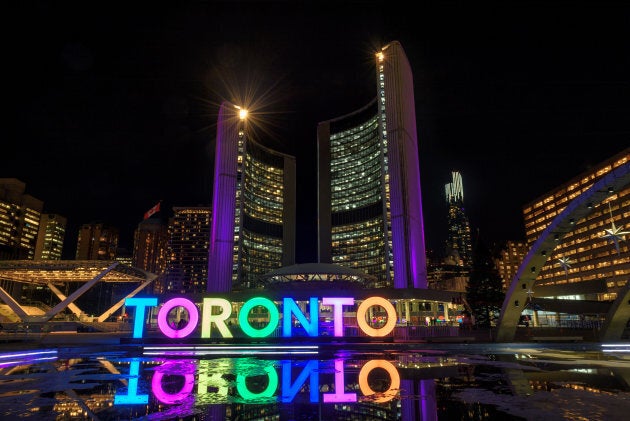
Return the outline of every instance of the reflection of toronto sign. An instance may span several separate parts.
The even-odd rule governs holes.
[[[157,321],[160,331],[169,338],[185,338],[195,331],[201,322],[200,338],[211,338],[211,328],[215,327],[224,339],[233,337],[226,321],[232,316],[232,302],[222,298],[203,298],[201,317],[195,303],[186,298],[178,297],[165,302],[158,311]],[[262,297],[254,297],[244,303],[238,315],[238,324],[243,333],[252,338],[266,338],[275,331],[281,321],[279,308],[272,300]],[[367,336],[380,337],[388,335],[395,327],[397,319],[396,309],[389,301],[381,297],[369,297],[361,302],[356,311],[357,325]],[[291,337],[293,333],[293,316],[309,337],[319,337],[319,305],[317,297],[310,297],[308,307],[309,319],[292,298],[283,298],[282,337]],[[158,305],[157,297],[148,297],[144,298],[127,298],[124,303],[128,307],[135,307],[133,338],[142,338],[144,334],[144,322],[147,309]],[[332,307],[334,337],[343,337],[343,307],[355,305],[354,297],[322,297],[322,305]],[[370,326],[366,320],[367,310],[374,306],[381,306],[387,312],[387,321],[383,326],[376,328]],[[170,326],[168,322],[169,311],[179,306],[183,307],[189,314],[186,324],[180,328]],[[262,328],[253,327],[250,323],[249,316],[251,311],[258,306],[266,308],[268,316],[268,324]]]
[[[151,369],[155,371],[151,379],[151,391],[157,400],[164,404],[193,404],[195,400],[211,399],[214,403],[240,402],[245,403],[267,403],[276,402],[291,403],[309,379],[308,387],[309,401],[317,404],[320,400],[320,373],[327,372],[319,365],[327,363],[316,360],[297,361],[258,361],[254,368],[250,362],[235,359],[229,369],[236,374],[233,385],[227,379],[224,370],[216,370],[216,360],[171,360]],[[401,381],[399,373],[393,364],[385,360],[370,360],[361,367],[358,376],[359,389],[366,398],[357,398],[357,393],[345,391],[345,368],[343,359],[334,359],[334,386],[330,393],[321,393],[323,403],[349,403],[367,400],[380,403],[389,401],[398,395]],[[133,359],[129,366],[129,376],[126,393],[115,393],[114,405],[133,404],[147,404],[149,396],[145,393],[137,393],[148,389],[143,386],[139,387],[140,359]],[[374,391],[367,380],[374,369],[384,369],[389,377],[389,388],[384,391]],[[265,380],[255,387],[248,383],[248,378],[261,377]],[[292,372],[292,367],[298,364],[304,366],[298,374]],[[173,377],[182,377],[183,381],[175,382]],[[197,379],[197,390],[195,395],[195,379]],[[280,377],[278,374],[277,365],[280,369]]]

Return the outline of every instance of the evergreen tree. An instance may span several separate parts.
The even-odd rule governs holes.
[[[505,296],[502,290],[502,281],[498,271],[495,266],[492,253],[488,245],[482,240],[478,234],[473,250],[473,258],[469,281],[466,290],[466,295],[467,301],[472,310],[476,326],[481,327],[490,327],[498,318]]]

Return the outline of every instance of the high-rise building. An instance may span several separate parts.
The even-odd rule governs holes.
[[[43,207],[43,202],[25,193],[26,183],[14,178],[0,178],[0,258],[4,260],[11,259],[34,259],[41,214]]]
[[[549,255],[547,261],[538,274],[533,292],[536,298],[556,297],[589,300],[611,301],[615,299],[619,290],[625,286],[630,276],[630,257],[629,234],[620,235],[616,242],[605,232],[614,226],[621,232],[630,231],[630,185],[617,191],[611,191],[608,197],[600,203],[591,203],[592,209],[583,219],[572,221],[574,228],[566,234]],[[630,147],[596,165],[524,206],[523,213],[527,244],[530,248],[549,225],[570,203],[593,185],[620,167],[627,165],[630,160]]]
[[[524,241],[507,241],[500,251],[499,256],[495,261],[495,265],[502,279],[504,291],[508,289],[520,266],[528,251],[528,247]]]
[[[94,223],[83,224],[79,230],[77,243],[76,260],[115,260],[119,239],[119,232],[118,228],[99,222],[92,222]]]
[[[459,172],[455,171],[452,174],[452,182],[445,184],[445,195],[448,208],[447,225],[446,254],[454,259],[456,265],[470,268],[472,255],[471,232],[469,221],[464,208],[464,194],[462,177]]]
[[[34,260],[61,260],[67,224],[67,219],[62,216],[54,214],[42,214],[41,216],[34,256]]]
[[[219,111],[216,145],[212,215],[207,288],[209,292],[225,292],[256,287],[259,277],[272,270],[295,263],[296,197],[296,170],[295,157],[275,151],[262,145],[254,134],[244,110],[224,101]]]
[[[195,294],[205,292],[208,275],[208,251],[211,211],[210,207],[173,207],[174,216],[169,220],[168,231],[168,247],[169,259],[163,281],[163,292],[182,294]]]
[[[427,288],[427,278],[424,235],[413,81],[412,71],[400,42],[394,41],[382,48],[376,55],[376,98],[362,108],[344,116],[319,123],[317,136],[318,146],[318,258],[321,263],[332,263],[360,270],[376,277],[378,286],[401,288]]]
[[[156,218],[150,218],[144,220],[139,223],[134,233],[134,243],[132,265],[142,269],[159,275],[165,272],[168,260],[168,255],[167,251],[168,243],[168,230],[167,226],[163,224],[161,220]]]

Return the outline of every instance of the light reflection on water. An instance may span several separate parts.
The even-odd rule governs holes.
[[[292,420],[338,419],[381,420],[493,419],[532,420],[582,419],[597,420],[625,419],[630,410],[630,361],[627,354],[590,349],[487,345],[480,347],[435,346],[425,349],[395,350],[383,345],[384,349],[356,350],[318,350],[312,355],[243,353],[234,349],[231,355],[218,355],[217,349],[199,347],[172,355],[167,349],[157,356],[154,348],[139,349],[135,347],[106,351],[74,349],[0,353],[0,415],[7,419],[24,418],[48,420],[120,420],[125,419],[168,420],[232,420],[263,419]]]

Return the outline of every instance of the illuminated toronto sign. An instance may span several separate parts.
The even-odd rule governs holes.
[[[308,301],[308,318],[293,298],[282,298],[282,318],[279,309],[275,302],[265,297],[254,297],[245,302],[238,313],[238,325],[244,334],[252,338],[264,338],[270,336],[282,324],[282,337],[293,337],[294,319],[309,337],[319,337],[319,301],[317,297],[310,297]],[[210,338],[212,329],[216,329],[223,338],[232,338],[233,334],[226,321],[232,316],[232,302],[222,298],[203,298],[201,316],[195,303],[184,297],[179,297],[168,300],[160,308],[157,315],[157,324],[162,334],[170,338],[185,338],[192,334],[201,322],[200,338]],[[357,326],[369,337],[382,337],[388,335],[396,326],[397,314],[394,305],[383,297],[369,297],[361,302],[356,310]],[[141,298],[127,298],[124,305],[135,309],[132,338],[143,338],[147,310],[158,305],[158,297],[145,297]],[[344,333],[343,307],[355,305],[355,299],[351,297],[322,297],[321,304],[332,308],[333,336],[342,337]],[[384,325],[377,328],[371,326],[366,320],[367,311],[374,306],[381,306],[387,314],[387,319]],[[175,327],[168,323],[169,312],[178,307],[183,307],[189,315],[184,326]],[[250,322],[250,313],[257,307],[264,307],[268,320],[266,326],[253,326]]]
[[[150,391],[157,400],[164,404],[194,404],[195,400],[217,403],[227,403],[231,402],[250,403],[292,402],[300,392],[306,390],[310,403],[351,403],[366,400],[372,402],[383,403],[393,399],[399,394],[401,379],[397,368],[388,360],[370,360],[361,366],[358,372],[358,379],[353,379],[352,383],[358,383],[358,389],[346,390],[346,380],[345,361],[341,359],[326,361],[311,360],[299,361],[283,360],[279,361],[267,360],[260,360],[253,364],[251,359],[234,359],[231,366],[216,368],[217,363],[213,360],[191,360],[183,359],[167,361],[156,367],[151,367],[152,373]],[[125,390],[117,391],[114,397],[114,405],[135,404],[148,404],[147,385],[140,384],[144,378],[140,373],[140,358],[133,358],[129,365],[129,379]],[[386,377],[387,390],[375,391],[370,385],[369,378],[372,372],[378,368]],[[324,376],[323,384],[327,384],[334,374],[334,387],[327,391],[321,392],[320,376]],[[252,385],[248,380],[254,378],[265,380],[257,382],[258,387]],[[175,381],[175,377],[181,377],[183,381]],[[357,395],[356,391],[360,391],[363,397]],[[356,367],[351,372],[356,376]],[[228,376],[230,372],[235,374]]]

